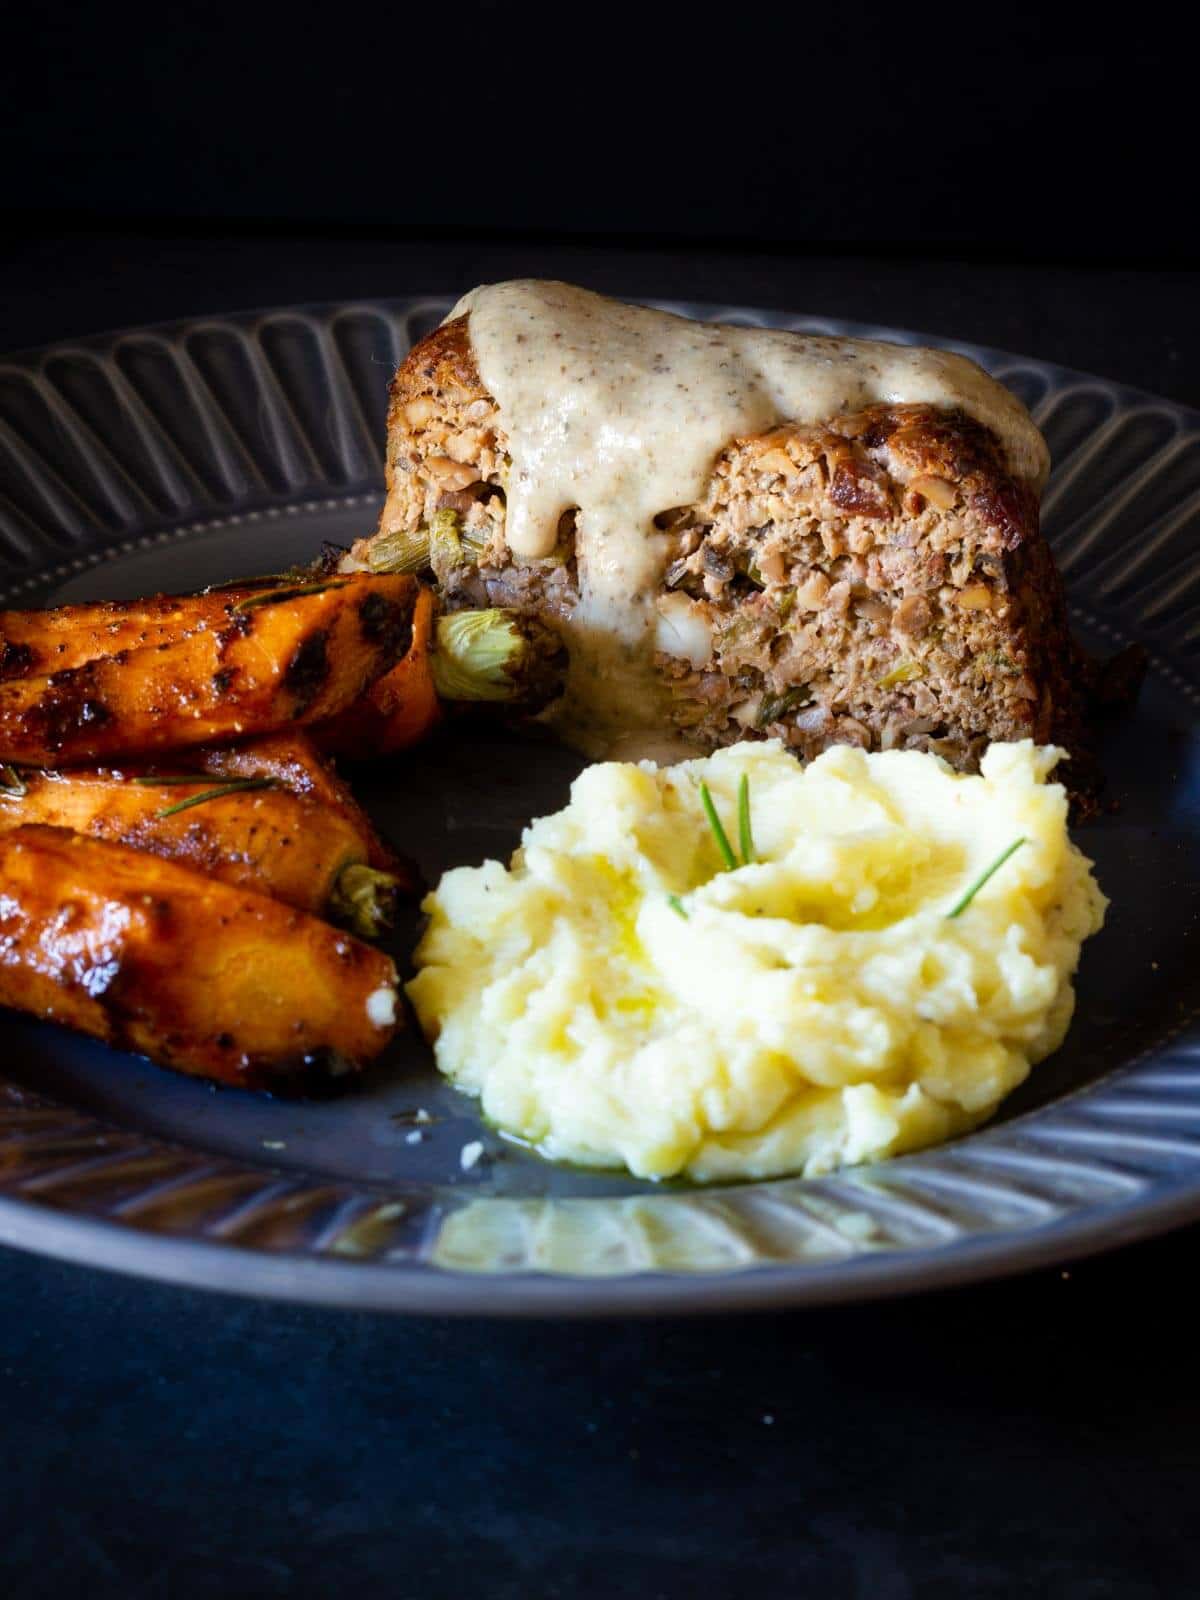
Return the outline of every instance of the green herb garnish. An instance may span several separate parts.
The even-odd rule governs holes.
[[[701,782],[699,788],[702,806],[715,838],[718,850],[727,870],[736,870],[738,863],[731,845],[716,811],[707,783]]]
[[[190,796],[155,813],[157,819],[163,819],[208,802],[235,793],[271,788],[277,786],[277,780],[271,777],[259,777],[228,780],[197,795]]]
[[[208,585],[198,592],[203,595],[217,594],[242,588],[262,589],[268,587],[276,588],[281,585],[291,582],[298,582],[313,577],[313,567],[295,566],[284,570],[268,574],[258,574],[233,578]]]
[[[289,588],[254,593],[235,602],[231,609],[235,613],[240,613],[265,606],[283,603],[295,598],[322,593],[330,589],[344,587],[347,579],[336,580],[294,586]]]
[[[970,886],[951,910],[946,915],[948,920],[958,918],[978,893],[992,877],[1023,844],[1027,842],[1026,837],[1020,837],[1011,843],[978,877]]]
[[[27,792],[27,787],[16,768],[9,763],[0,763],[0,794],[4,794],[14,798],[22,798]]]
[[[752,835],[748,775],[743,773],[739,781],[738,796],[738,817],[739,841],[743,864],[748,865],[755,860],[755,849]]]
[[[724,870],[733,871],[738,869],[739,863],[717,811],[708,785],[701,781],[699,788],[701,803],[722,860]],[[756,859],[751,827],[749,784],[748,775],[742,774],[738,789],[738,830],[743,864],[748,865]],[[666,897],[668,905],[684,920],[690,920],[679,896],[671,894]]]
[[[164,786],[202,783],[209,774],[201,773],[183,774],[160,774],[138,775],[131,777],[129,781],[139,786]]]

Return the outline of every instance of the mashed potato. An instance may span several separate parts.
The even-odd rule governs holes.
[[[733,1179],[801,1172],[808,1176],[930,1144],[976,1125],[1063,1039],[1073,1008],[1072,978],[1084,939],[1101,928],[1106,902],[1066,829],[1067,797],[1048,777],[1060,752],[1026,743],[992,745],[977,776],[961,776],[930,754],[833,748],[803,768],[776,742],[754,742],[669,768],[605,762],[582,772],[563,811],[532,823],[508,870],[496,861],[448,872],[423,906],[431,919],[408,990],[443,1073],[480,1100],[489,1119],[553,1157],[593,1166],[625,1165],[638,1176]],[[746,777],[754,848],[751,862],[728,871],[701,802],[702,781],[736,850],[739,784]],[[1023,841],[953,917],[964,895],[1015,841]]]

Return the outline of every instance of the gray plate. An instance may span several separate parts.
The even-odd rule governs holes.
[[[298,1104],[205,1087],[47,1026],[0,1014],[0,1241],[90,1263],[211,1287],[364,1308],[497,1313],[687,1310],[845,1300],[994,1275],[1127,1241],[1200,1215],[1200,963],[1197,959],[1200,757],[1195,726],[1200,670],[1200,417],[1164,401],[1034,361],[961,345],[1022,395],[1048,437],[1056,464],[1044,512],[1085,642],[1105,649],[1140,638],[1154,662],[1137,715],[1112,731],[1105,754],[1117,808],[1081,837],[1113,902],[1107,928],[1085,950],[1076,1021],[1063,1051],[1041,1066],[991,1127],[941,1149],[815,1182],[787,1180],[694,1191],[554,1168],[478,1127],[472,1105],[439,1082],[424,1046],[411,1036],[342,1099]],[[136,594],[269,569],[371,528],[379,500],[387,381],[401,352],[444,314],[448,299],[279,310],[121,333],[14,358],[0,366],[0,604]],[[377,819],[435,877],[446,865],[508,854],[528,817],[561,804],[577,762],[553,745],[475,726],[357,779]],[[721,319],[912,341],[903,331],[719,307],[671,308]],[[478,1137],[489,1155],[464,1174],[459,1151]],[[437,1118],[419,1144],[407,1142],[419,1106]],[[398,957],[410,949],[415,923],[398,936]]]

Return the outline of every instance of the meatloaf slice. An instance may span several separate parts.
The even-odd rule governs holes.
[[[872,749],[927,748],[970,771],[989,741],[1029,738],[1083,751],[1085,663],[1068,630],[1061,581],[1039,528],[1037,490],[1011,474],[997,438],[963,412],[922,405],[876,405],[814,426],[783,425],[758,436],[732,440],[717,458],[703,497],[689,506],[665,507],[655,521],[667,537],[660,592],[657,667],[668,692],[668,714],[685,740],[706,749],[747,737],[779,736],[805,757],[841,741]],[[470,342],[469,313],[441,326],[409,352],[392,385],[387,454],[387,498],[376,535],[355,545],[346,565],[381,570],[398,564],[431,571],[447,606],[509,605],[566,628],[578,596],[574,512],[561,518],[557,548],[541,561],[514,562],[505,541],[505,475],[509,464],[503,415],[481,382]]]

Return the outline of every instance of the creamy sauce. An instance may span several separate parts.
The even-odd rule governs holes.
[[[582,595],[566,631],[571,660],[567,689],[556,718],[563,732],[592,753],[634,753],[640,732],[663,728],[665,692],[652,667],[655,648],[667,648],[655,599],[665,564],[667,539],[653,527],[656,514],[700,499],[719,453],[738,437],[753,436],[786,421],[809,426],[876,403],[923,403],[965,411],[997,434],[1013,472],[1041,487],[1049,467],[1045,442],[1020,402],[967,358],[949,352],[877,342],[702,323],[618,302],[557,281],[520,280],[475,288],[450,315],[469,313],[471,342],[482,381],[499,405],[513,463],[507,487],[506,540],[518,562],[542,558],[554,551],[561,514],[577,507],[576,547]]]

